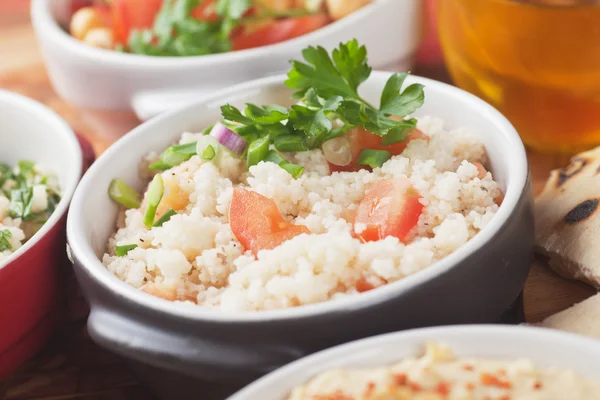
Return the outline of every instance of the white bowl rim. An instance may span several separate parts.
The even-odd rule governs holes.
[[[528,163],[524,146],[517,132],[510,122],[497,110],[481,99],[463,90],[448,84],[430,79],[412,75],[407,78],[407,84],[420,83],[428,87],[433,87],[464,103],[470,103],[478,112],[487,116],[507,137],[506,144],[515,160],[510,166],[514,172],[507,188],[503,202],[495,216],[487,226],[465,244],[448,256],[419,272],[371,291],[338,299],[293,308],[239,313],[228,313],[185,303],[175,303],[146,294],[122,281],[109,272],[96,255],[91,245],[84,238],[84,228],[82,223],[85,210],[82,206],[83,199],[94,184],[94,176],[100,174],[104,165],[109,164],[111,159],[119,154],[121,148],[132,142],[142,141],[147,129],[166,120],[177,118],[178,114],[203,105],[226,101],[239,92],[277,85],[284,85],[285,75],[279,75],[251,81],[231,87],[177,109],[169,111],[143,123],[118,140],[103,154],[99,157],[82,179],[74,195],[67,223],[67,233],[70,246],[74,256],[93,279],[110,289],[115,295],[135,304],[144,306],[163,314],[198,321],[250,323],[311,317],[339,311],[365,307],[384,301],[399,292],[413,288],[442,274],[460,263],[469,256],[487,245],[512,215],[525,191],[528,179]],[[374,71],[371,76],[390,76],[392,72]]]
[[[397,0],[376,0],[357,11],[345,17],[317,30],[302,36],[282,42],[256,48],[209,55],[180,57],[162,57],[125,53],[93,47],[85,44],[74,38],[61,28],[51,14],[48,0],[32,0],[31,9],[32,22],[35,28],[63,47],[67,47],[78,55],[100,63],[107,64],[140,68],[171,68],[176,69],[187,68],[201,64],[206,66],[217,65],[223,63],[235,63],[245,61],[249,57],[257,58],[270,57],[274,51],[288,47],[292,48],[299,42],[309,41],[319,44],[322,38],[373,13],[375,9]]]
[[[353,341],[335,346],[307,356],[286,365],[258,379],[231,396],[226,400],[239,400],[251,398],[249,396],[276,382],[280,382],[288,376],[342,357],[350,353],[358,353],[373,348],[388,348],[393,345],[421,337],[438,337],[463,335],[469,337],[476,337],[490,335],[513,337],[515,341],[534,337],[539,340],[547,340],[554,343],[572,344],[573,346],[584,347],[600,348],[600,344],[596,339],[572,333],[545,328],[519,325],[467,324],[421,328],[389,333],[370,337]],[[477,357],[477,354],[460,355]],[[526,353],[521,357],[527,357]]]
[[[82,174],[83,162],[83,158],[82,151],[77,138],[71,127],[56,113],[46,106],[34,100],[19,94],[0,89],[0,100],[6,100],[31,114],[35,114],[48,121],[48,134],[56,136],[56,140],[61,140],[66,146],[64,150],[71,158],[70,167],[68,173],[69,178],[65,182],[61,182],[60,192],[61,198],[56,208],[49,218],[42,226],[27,242],[8,257],[4,262],[0,262],[0,269],[1,269],[13,263],[18,263],[20,256],[24,254],[41,240],[57,223],[64,215],[67,211],[70,202]]]

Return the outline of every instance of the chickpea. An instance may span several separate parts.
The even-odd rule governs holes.
[[[89,31],[96,28],[105,28],[107,25],[104,19],[96,10],[91,7],[85,7],[80,9],[72,16],[70,24],[70,32],[72,36],[79,40],[84,40]]]
[[[330,16],[335,20],[340,19],[358,10],[368,4],[372,2],[372,0],[325,0]]]
[[[115,45],[112,31],[108,28],[96,28],[88,31],[83,41],[84,43],[94,47],[102,48],[107,49],[113,49]]]

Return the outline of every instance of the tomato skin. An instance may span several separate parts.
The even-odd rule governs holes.
[[[234,235],[245,249],[250,249],[256,256],[260,250],[272,249],[300,234],[311,233],[305,226],[291,224],[284,219],[274,201],[253,191],[235,187],[230,208],[230,227]]]
[[[378,136],[367,131],[363,128],[357,128],[348,134],[352,148],[352,162],[346,166],[339,166],[329,163],[330,171],[332,172],[356,172],[362,169],[368,169],[368,167],[358,165],[357,162],[361,152],[363,149],[384,150],[389,151],[392,156],[401,154],[406,148],[410,141],[418,139],[429,140],[428,136],[418,129],[413,129],[409,135],[407,140],[389,145],[381,145],[382,137]]]
[[[330,17],[324,14],[315,14],[315,15],[277,20],[268,26],[248,34],[243,33],[233,38],[233,50],[242,50],[270,45],[286,41],[294,38],[299,37],[319,29],[327,25],[332,21]]]
[[[374,182],[368,187],[364,197],[358,207],[355,224],[362,224],[367,227],[361,232],[356,235],[365,242],[381,240],[389,236],[393,236],[405,243],[408,235],[417,224],[424,207],[419,201],[420,196],[407,180],[390,179]]]
[[[114,0],[112,7],[112,16],[113,34],[116,42],[126,45],[131,31],[135,29],[146,29],[152,27],[155,18],[162,6],[163,0]]]

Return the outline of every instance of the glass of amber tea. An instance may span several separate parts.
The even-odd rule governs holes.
[[[600,145],[600,0],[437,0],[440,37],[447,66],[456,84],[486,100],[500,110],[515,126],[528,146],[538,151],[571,153]]]

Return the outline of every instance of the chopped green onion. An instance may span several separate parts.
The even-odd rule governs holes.
[[[195,155],[196,155],[196,150],[197,142],[185,143],[187,144],[178,145],[167,148],[161,157],[161,161],[165,164],[173,167],[187,161]]]
[[[109,195],[111,199],[129,209],[132,208],[140,208],[140,198],[139,194],[122,180],[118,178],[116,178],[111,181],[108,191]]]
[[[210,135],[205,135],[200,138],[197,142],[196,152],[200,158],[206,161],[211,161],[217,166],[219,166],[223,151],[224,153],[223,147],[216,138]]]
[[[118,257],[122,257],[127,255],[129,251],[134,249],[138,247],[138,245],[136,244],[130,244],[128,245],[116,246],[115,250]]]
[[[177,212],[172,209],[170,209],[164,213],[153,225],[153,227],[160,227],[165,223],[169,221],[171,217],[177,214]]]
[[[268,154],[269,150],[269,139],[268,135],[263,137],[255,140],[249,145],[248,150],[247,163],[248,167],[255,165],[264,160]]]
[[[2,252],[8,250],[12,250],[12,246],[9,240],[11,237],[12,239],[12,232],[7,229],[2,229],[4,230],[0,230],[0,252]]]
[[[305,142],[303,137],[299,135],[291,135],[280,135],[275,138],[274,143],[276,149],[282,152],[300,152],[307,151],[308,149]]]
[[[405,141],[408,139],[409,134],[412,129],[409,129],[405,127],[399,127],[389,131],[389,133],[382,138],[381,144],[385,146]]]
[[[357,163],[360,165],[370,166],[372,168],[381,167],[391,157],[391,153],[385,150],[381,150],[363,149],[360,154]]]
[[[284,170],[291,174],[294,179],[296,179],[302,175],[304,171],[304,167],[291,163],[286,162],[279,165],[284,169]]]
[[[158,207],[161,201],[164,194],[164,183],[161,175],[157,173],[154,178],[149,187],[147,197],[147,207],[146,211],[144,215],[144,224],[147,228],[151,228],[153,226],[156,213]]]
[[[169,165],[165,164],[162,160],[159,160],[154,163],[148,166],[150,170],[161,171],[165,171],[171,168]]]
[[[210,145],[208,145],[204,151],[203,150],[202,157],[203,159],[209,161],[213,159],[215,157],[216,153],[214,148]]]
[[[280,165],[283,163],[287,163],[287,160],[276,151],[272,150],[270,150],[267,155],[264,159],[263,161],[268,162],[272,162],[278,165]]]

